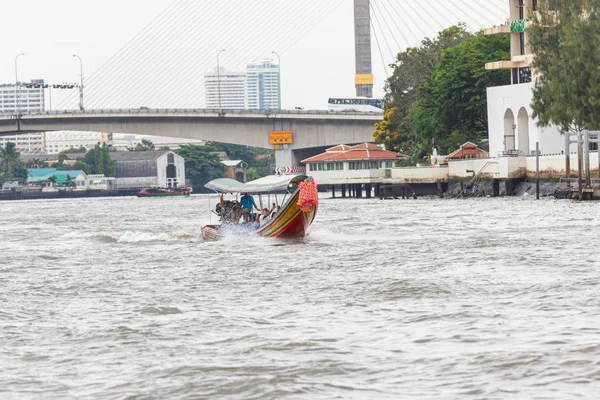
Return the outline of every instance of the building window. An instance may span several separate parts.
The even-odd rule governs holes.
[[[514,84],[518,84],[519,82],[519,69],[517,68],[513,68],[512,71],[512,83]]]
[[[532,81],[531,68],[529,67],[522,67],[524,68],[519,68],[519,83],[528,83]]]
[[[174,164],[175,158],[174,160],[174,155],[173,153],[169,153],[167,157],[167,160],[168,164]]]
[[[379,163],[376,161],[372,161],[370,162],[369,163],[369,169],[378,169],[379,167]]]

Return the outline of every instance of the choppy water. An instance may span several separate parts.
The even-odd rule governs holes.
[[[324,199],[309,237],[302,241],[281,242],[264,239],[203,243],[198,236],[201,223],[208,222],[208,199],[200,195],[185,199],[91,199],[0,203],[0,398],[199,399],[386,399],[409,398],[438,399],[543,399],[597,398],[600,387],[600,270],[597,229],[600,221],[600,204],[526,199],[420,200],[396,201]]]

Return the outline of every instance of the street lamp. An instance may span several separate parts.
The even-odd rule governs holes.
[[[273,51],[271,53],[276,55],[278,59],[279,76],[278,77],[278,109],[281,109],[281,65],[280,56],[277,52]]]
[[[18,72],[17,63],[19,57],[25,55],[25,53],[19,53],[15,58],[15,82],[16,102],[16,109],[17,115],[19,112],[19,107],[20,109],[19,100],[19,91]]]
[[[218,84],[218,96],[219,110],[221,110],[221,98],[220,79],[220,63],[219,58],[221,53],[226,51],[224,48],[217,53],[217,64]]]
[[[83,63],[81,57],[78,55],[73,55],[74,58],[78,58],[80,63],[80,73],[81,81],[79,89],[80,91],[80,100],[79,105],[80,111],[84,111],[84,104],[83,102],[84,94],[83,90],[84,86]]]

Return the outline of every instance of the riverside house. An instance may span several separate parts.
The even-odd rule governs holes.
[[[382,146],[370,143],[363,143],[355,146],[339,145],[328,149],[323,153],[302,161],[306,166],[306,173],[314,177],[319,184],[354,183],[373,183],[386,176],[391,174],[390,170],[400,168],[400,161],[409,157],[405,155],[385,150]]]

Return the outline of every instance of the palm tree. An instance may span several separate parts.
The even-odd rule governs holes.
[[[27,162],[26,167],[29,168],[41,168],[45,162],[40,159],[34,158]]]
[[[0,147],[0,172],[7,173],[7,174],[11,172],[19,166],[20,162],[20,153],[16,150],[16,146],[14,142],[8,142],[4,148]]]

